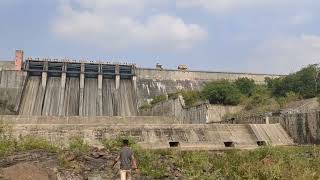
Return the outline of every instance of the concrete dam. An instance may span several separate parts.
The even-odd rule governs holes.
[[[221,111],[204,104],[190,109],[182,107],[179,100],[165,102],[156,106],[149,112],[142,112],[138,109],[145,101],[149,101],[156,96],[160,95],[174,93],[181,90],[199,90],[208,82],[221,79],[235,80],[244,77],[251,78],[257,83],[264,83],[265,77],[274,78],[280,75],[242,73],[191,71],[186,69],[168,70],[161,68],[150,69],[137,67],[133,64],[100,62],[29,58],[24,59],[23,51],[18,50],[15,57],[15,61],[11,61],[0,63],[0,121],[12,126],[12,135],[16,138],[31,136],[41,137],[58,144],[66,144],[71,137],[78,136],[84,138],[89,144],[98,144],[104,139],[114,138],[118,136],[132,136],[145,148],[168,148],[177,146],[183,149],[213,149],[236,148],[255,148],[263,144],[278,145],[293,145],[293,140],[280,124],[241,124],[237,125],[229,124],[208,124],[220,119],[215,117],[219,113],[233,111],[230,109]]]

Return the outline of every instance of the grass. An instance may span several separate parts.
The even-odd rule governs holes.
[[[273,147],[267,146],[252,150],[209,151],[179,151],[178,149],[154,150],[143,149],[136,143],[135,138],[124,136],[102,141],[104,145],[110,152],[118,152],[121,147],[123,139],[128,139],[130,145],[134,152],[142,176],[152,179],[173,179],[176,172],[180,173],[183,179],[259,179],[264,180],[275,179],[286,179],[290,180],[301,179],[320,179],[320,146],[303,146],[281,147]],[[56,147],[44,139],[29,136],[15,140],[7,136],[1,136],[0,141],[0,156],[8,155],[12,153],[37,149],[58,153],[60,165],[68,167],[68,154],[62,153],[60,147]],[[67,148],[68,152],[75,154],[88,154],[90,147],[81,137],[75,137],[70,139],[69,147]]]
[[[0,157],[1,157],[12,154],[16,152],[23,152],[33,150],[43,150],[49,152],[56,152],[60,149],[58,147],[52,144],[46,140],[42,138],[39,138],[30,136],[26,136],[26,137],[21,138],[18,140],[12,138],[0,139]]]
[[[142,175],[151,179],[172,178],[172,170],[178,171],[182,174],[184,179],[267,179],[313,179],[320,179],[320,146],[305,146],[283,147],[262,147],[255,150],[242,150],[220,151],[192,151],[166,150],[149,150],[138,148],[137,144],[131,141],[131,145],[137,159],[139,168]],[[117,139],[105,141],[106,148],[115,151],[120,149],[122,140],[119,138],[115,138]]]
[[[70,137],[69,146],[69,150],[73,152],[78,155],[83,154],[85,154],[89,152],[90,148],[90,147],[87,142],[85,142],[83,138],[79,137],[72,137],[71,139]]]
[[[44,150],[50,152],[57,152],[59,149],[59,147],[54,145],[45,139],[31,136],[27,136],[20,139],[20,140],[16,142],[16,151],[21,151],[38,150]]]
[[[135,139],[133,137],[129,136],[117,136],[117,137],[110,139],[106,139],[102,141],[102,143],[106,149],[110,150],[111,151],[119,151],[121,149],[124,138],[125,139],[129,141],[129,145],[132,149],[136,151],[140,151],[142,148],[137,144]]]

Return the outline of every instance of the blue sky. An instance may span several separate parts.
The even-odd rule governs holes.
[[[175,68],[180,64],[187,64],[191,69],[196,70],[225,71],[286,74],[297,70],[306,65],[320,62],[320,0],[314,0],[27,0],[0,0],[0,60],[9,60],[13,58],[15,49],[23,49],[27,57],[43,57],[100,60],[122,61],[133,62],[141,67],[154,67],[157,62],[163,64],[165,68]]]

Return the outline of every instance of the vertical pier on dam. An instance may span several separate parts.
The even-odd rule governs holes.
[[[19,115],[34,115],[57,116],[132,116],[137,115],[137,106],[135,69],[134,65],[101,63],[48,60],[36,60],[28,59],[25,63],[24,70],[28,72],[27,81],[23,92],[19,110]]]

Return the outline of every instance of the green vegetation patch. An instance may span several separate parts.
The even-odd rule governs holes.
[[[163,102],[167,100],[167,96],[165,95],[158,95],[160,96],[155,96],[151,102],[150,103],[152,106],[157,104],[161,102]]]
[[[45,150],[51,152],[57,152],[59,148],[46,140],[47,139],[31,136],[27,136],[20,139],[21,140],[16,141],[16,151],[21,151],[38,150]]]
[[[180,151],[176,149],[150,150],[140,148],[133,138],[127,137],[119,137],[115,139],[105,141],[106,148],[113,151],[118,151],[121,147],[123,138],[128,138],[137,159],[141,175],[150,179],[169,179],[173,177],[178,176],[183,179],[269,179],[320,179],[320,146],[305,146],[283,147],[275,147],[267,146],[252,150],[207,151]]]
[[[220,80],[218,81],[214,81],[205,85],[205,86],[201,93],[201,96],[206,99],[212,104],[235,105],[238,105],[241,101],[241,96],[242,96],[241,92],[234,83],[231,82],[227,80]]]
[[[304,98],[312,98],[317,96],[320,94],[319,81],[320,80],[319,67],[316,65],[308,65],[310,66],[304,68],[297,72],[284,77],[282,77],[274,79],[266,78],[266,82],[268,86],[268,87],[271,91],[273,96],[278,97],[286,97],[287,93],[292,92],[293,92]]]
[[[84,154],[88,153],[90,149],[90,147],[87,142],[85,142],[83,138],[77,136],[75,137],[70,138],[69,145],[69,150],[77,154],[77,155]]]

